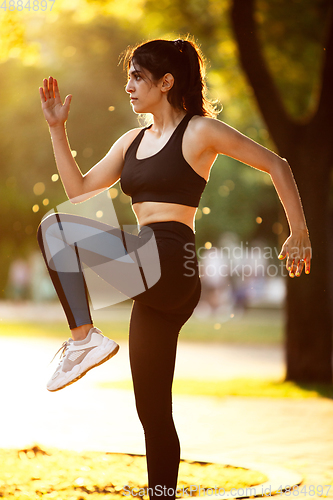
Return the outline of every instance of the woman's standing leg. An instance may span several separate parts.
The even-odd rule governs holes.
[[[133,305],[130,325],[129,342],[129,351],[137,411],[145,433],[146,451],[149,485],[149,495],[150,499],[159,498],[175,499],[180,455],[180,446],[172,415],[172,388],[179,331],[192,314],[193,310],[199,299],[201,290],[200,282],[198,281],[196,290],[188,303],[183,307],[181,312],[164,312],[136,301]]]
[[[136,301],[133,305],[130,327],[129,343],[130,359],[137,410],[145,433],[146,451],[150,493],[149,498],[164,497],[168,495],[158,495],[157,488],[176,489],[180,454],[180,446],[172,415],[172,385],[175,363],[177,343],[179,330],[178,325],[170,321],[170,314],[160,312]],[[167,497],[172,499],[173,495]]]

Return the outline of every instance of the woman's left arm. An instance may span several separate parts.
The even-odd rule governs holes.
[[[287,161],[219,120],[205,119],[201,137],[206,146],[217,154],[223,154],[238,160],[252,167],[269,174],[284,208],[290,228],[290,235],[284,243],[279,256],[280,260],[287,257],[286,266],[291,277],[300,276],[305,262],[305,273],[309,274],[312,254],[310,240],[299,194],[291,169]]]

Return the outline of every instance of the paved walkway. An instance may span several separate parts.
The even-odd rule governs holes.
[[[56,393],[49,393],[45,388],[46,381],[56,367],[48,364],[61,344],[55,339],[22,339],[0,336],[0,365],[2,414],[1,419],[0,447],[27,447],[37,443],[41,446],[84,450],[144,453],[143,433],[137,418],[132,391],[100,388],[99,382],[130,378],[127,343],[122,341],[120,350],[115,358],[92,371],[76,384]],[[286,399],[231,397],[219,399],[206,397],[174,396],[174,416],[181,442],[183,456],[225,463],[243,465],[255,462],[276,468],[282,468],[300,473],[304,479],[306,497],[313,498],[320,490],[309,490],[309,485],[323,486],[323,495],[329,490],[325,485],[333,484],[333,401],[328,399]],[[180,342],[177,356],[176,377],[224,379],[237,376],[278,377],[284,374],[283,352],[278,348],[255,348]],[[333,485],[328,496],[333,497]]]

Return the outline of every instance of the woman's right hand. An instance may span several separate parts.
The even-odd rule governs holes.
[[[57,80],[50,77],[48,79],[43,79],[43,87],[40,87],[39,89],[44,116],[50,128],[53,127],[63,126],[66,121],[68,117],[69,111],[72,95],[68,95],[65,99],[64,103],[62,104],[58,87]]]

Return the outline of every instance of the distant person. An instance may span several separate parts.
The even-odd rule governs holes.
[[[230,269],[229,260],[219,251],[215,248],[206,250],[201,261],[201,272],[200,274],[202,286],[201,304],[204,299],[206,306],[206,311],[208,305],[208,315],[219,315],[228,314],[229,316],[232,306],[232,290],[230,276]]]
[[[76,381],[92,368],[112,357],[118,349],[117,344],[103,335],[94,325],[90,314],[82,265],[89,266],[115,287],[134,299],[130,323],[129,344],[131,367],[137,408],[145,433],[150,498],[175,498],[180,452],[180,447],[172,416],[172,385],[178,336],[181,327],[190,317],[199,300],[201,288],[195,251],[194,219],[199,202],[218,154],[230,156],[270,175],[285,209],[291,232],[281,251],[281,258],[285,258],[291,276],[310,271],[311,246],[300,199],[288,162],[217,119],[215,110],[205,96],[204,65],[199,49],[192,40],[153,40],[142,44],[127,53],[128,81],[126,87],[134,114],[152,114],[151,126],[131,130],[120,137],[103,159],[83,176],[72,155],[65,131],[72,96],[68,95],[62,104],[57,80],[51,77],[44,79],[40,92],[43,112],[50,129],[58,170],[68,197],[73,203],[83,201],[109,188],[120,179],[122,190],[131,197],[140,230],[138,237],[94,220],[67,214],[51,214],[42,221],[38,229],[38,241],[51,277],[67,318],[72,337],[63,346],[62,359],[48,386],[49,391],[56,391]],[[131,269],[145,280],[145,290],[137,293],[132,289]],[[155,265],[156,254],[159,260],[160,276]]]
[[[37,250],[29,255],[29,263],[31,271],[30,289],[31,299],[35,302],[40,302],[53,300],[57,299],[54,287],[51,281],[43,260],[41,253]]]
[[[29,299],[30,277],[31,277],[29,265],[25,259],[21,258],[15,258],[11,263],[9,269],[6,293],[7,297],[16,301],[21,301]]]

